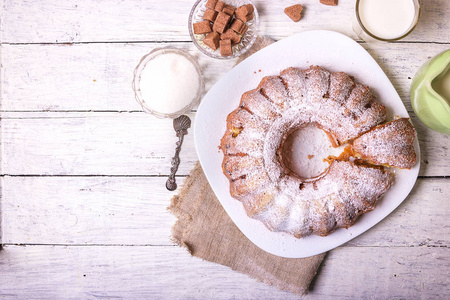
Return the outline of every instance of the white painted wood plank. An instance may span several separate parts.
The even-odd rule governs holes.
[[[237,60],[225,61],[213,60],[200,53],[191,43],[174,43],[108,44],[47,45],[3,45],[2,70],[3,78],[2,105],[1,109],[8,111],[37,111],[98,110],[115,111],[142,110],[136,101],[131,86],[133,71],[141,57],[155,48],[169,46],[186,49],[198,59],[204,73],[207,91],[227,72],[234,66]],[[393,83],[406,106],[412,112],[409,96],[410,85],[415,73],[427,59],[449,48],[450,44],[406,43],[378,43],[368,44],[361,44],[375,59],[381,66]],[[369,86],[371,82],[364,82],[364,78],[356,78]],[[261,76],[274,74],[262,74]]]
[[[329,252],[322,269],[318,276],[311,295],[311,299],[445,299],[450,295],[450,287],[448,279],[450,275],[450,252],[448,248],[410,247],[341,247]]]
[[[2,35],[4,43],[48,43],[118,41],[190,41],[187,25],[189,13],[194,1],[169,1],[147,0],[122,1],[118,0],[100,1],[95,0],[63,1],[44,0],[40,1],[29,1],[5,0],[0,17],[3,21]],[[352,30],[352,23],[355,1],[341,1],[337,7],[329,7],[321,4],[316,0],[303,0],[304,10],[302,20],[297,23],[292,22],[283,12],[284,8],[292,4],[281,1],[272,1],[254,0],[261,17],[260,33],[279,39],[288,36],[294,33],[312,29],[331,29],[357,38]],[[448,19],[450,12],[450,3],[446,0],[421,1],[422,9],[420,21],[414,32],[404,40],[411,41],[425,41],[450,42],[450,33]]]
[[[141,106],[136,102],[132,88],[133,72],[143,55],[156,48],[170,46],[189,50],[192,55],[198,59],[203,71],[207,91],[226,71],[231,69],[236,60],[230,61],[215,61],[203,55],[190,43],[153,43],[149,44],[86,44],[64,45],[3,45],[4,53],[2,70],[5,78],[3,96],[2,110],[41,110],[46,111],[65,110],[104,110],[109,111],[142,110]]]
[[[232,298],[245,299],[298,299],[298,295],[291,294],[266,285],[226,267],[190,257],[184,249],[177,247],[97,247],[7,246],[0,254],[0,264],[2,268],[0,275],[0,297],[8,299],[22,298],[45,299],[53,298],[62,299],[120,298],[173,299],[228,299]],[[304,299],[381,299],[396,298],[419,299],[444,299],[450,292],[448,281],[450,265],[448,248],[412,247],[351,247],[337,249],[329,253],[311,292]]]
[[[3,160],[3,173],[9,175],[168,175],[170,171],[170,162],[175,150],[176,138],[171,119],[158,119],[142,112],[126,113],[105,112],[91,113],[68,113],[64,112],[40,113],[7,112],[2,114]],[[425,128],[417,119],[413,119],[417,129],[422,151],[422,164],[420,174],[424,176],[450,176],[450,167],[449,151],[450,145],[450,136],[437,133]],[[193,129],[191,128],[183,144],[181,155],[181,163],[178,175],[187,175],[198,159],[194,144]],[[190,117],[195,121],[195,112]]]
[[[18,119],[8,119],[9,114],[3,114],[3,173],[10,175],[158,175],[170,173],[171,159],[175,152],[177,138],[170,119],[158,119],[143,113],[52,113],[48,114],[27,113],[16,113]],[[184,140],[180,156],[181,162],[178,174],[188,174],[194,163],[198,160],[194,145],[193,128],[190,128]]]
[[[205,262],[197,258],[191,258],[186,250],[178,247],[64,247],[30,246],[25,247],[7,246],[0,254],[0,264],[2,268],[0,275],[1,288],[0,289],[0,298],[67,299],[125,298],[130,299],[171,299],[222,298],[228,298],[230,294],[250,298],[253,292],[259,290],[258,295],[266,295],[274,293],[280,296],[294,298],[290,294],[265,285],[244,275],[232,271],[228,268],[217,264]]]
[[[165,177],[144,178],[140,177],[81,177],[5,177],[3,196],[3,242],[9,244],[52,244],[105,245],[173,245],[170,239],[171,229],[176,219],[166,210],[171,198],[177,192],[168,192],[165,188]],[[389,216],[373,228],[359,237],[349,242],[346,246],[416,246],[423,245],[437,247],[450,247],[450,228],[447,221],[450,217],[450,203],[447,198],[450,193],[450,179],[419,179],[409,197]]]
[[[177,219],[167,209],[171,199],[178,191],[170,192],[165,188],[166,177],[31,177],[5,177],[3,201],[3,226],[4,243],[19,244],[92,244],[100,245],[105,244],[128,245],[174,245],[170,240],[171,228]],[[180,185],[185,178],[177,178]]]

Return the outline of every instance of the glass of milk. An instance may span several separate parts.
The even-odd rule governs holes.
[[[407,36],[415,27],[418,21],[420,13],[420,5],[418,0],[357,0],[355,8],[355,17],[353,23],[353,29],[360,38],[366,41],[376,40],[385,41],[392,41],[399,40]]]
[[[190,111],[200,100],[204,90],[204,82],[200,67],[195,59],[187,52],[181,49],[169,48],[157,48],[152,51],[143,57],[134,71],[133,88],[136,99],[141,105],[144,111],[160,118],[175,118]]]

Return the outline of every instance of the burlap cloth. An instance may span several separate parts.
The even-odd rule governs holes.
[[[205,260],[227,266],[234,270],[248,275],[258,280],[281,289],[305,295],[311,282],[316,274],[325,254],[318,255],[306,258],[294,259],[279,257],[268,253],[260,249],[245,237],[229,217],[216,197],[207,180],[198,161],[194,168],[184,182],[178,194],[172,198],[171,204],[168,208],[178,219],[172,229],[172,237],[177,244],[186,248],[190,254]],[[269,39],[258,37],[249,55],[273,42]]]

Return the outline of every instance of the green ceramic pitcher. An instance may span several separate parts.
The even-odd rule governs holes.
[[[450,134],[450,49],[437,55],[423,64],[414,77],[410,89],[410,99],[415,113],[424,124],[431,129],[441,133]]]

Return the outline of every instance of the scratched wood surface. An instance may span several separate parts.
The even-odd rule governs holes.
[[[135,100],[131,87],[133,69],[141,57],[156,47],[170,46],[187,50],[199,60],[209,90],[237,61],[216,61],[202,55],[191,43],[187,29],[187,20],[193,1],[119,0],[38,1],[24,0],[0,0],[0,34],[1,166],[0,233],[3,248],[0,252],[0,298],[10,299],[39,298],[89,298],[213,299],[295,299],[299,296],[273,288],[223,266],[192,258],[184,249],[174,246],[170,239],[170,230],[176,219],[165,209],[174,193],[164,189],[176,140],[170,120],[160,120],[145,114]],[[450,0],[423,0],[420,22],[414,32],[403,41],[392,43],[363,43],[351,30],[354,1],[341,1],[337,7],[326,7],[314,0],[303,0],[304,18],[298,23],[293,23],[283,13],[284,7],[295,3],[255,0],[261,17],[260,34],[278,40],[296,33],[314,29],[329,29],[343,33],[358,41],[376,60],[391,80],[408,110],[418,133],[422,156],[419,178],[412,192],[394,212],[366,233],[338,248],[329,252],[307,298],[316,299],[374,298],[443,299],[450,297],[450,225],[450,156],[450,136],[436,133],[428,129],[414,116],[409,99],[411,79],[422,63],[436,54],[450,48]],[[177,180],[181,183],[197,159],[192,131],[185,138]],[[196,109],[189,116],[195,121]]]

